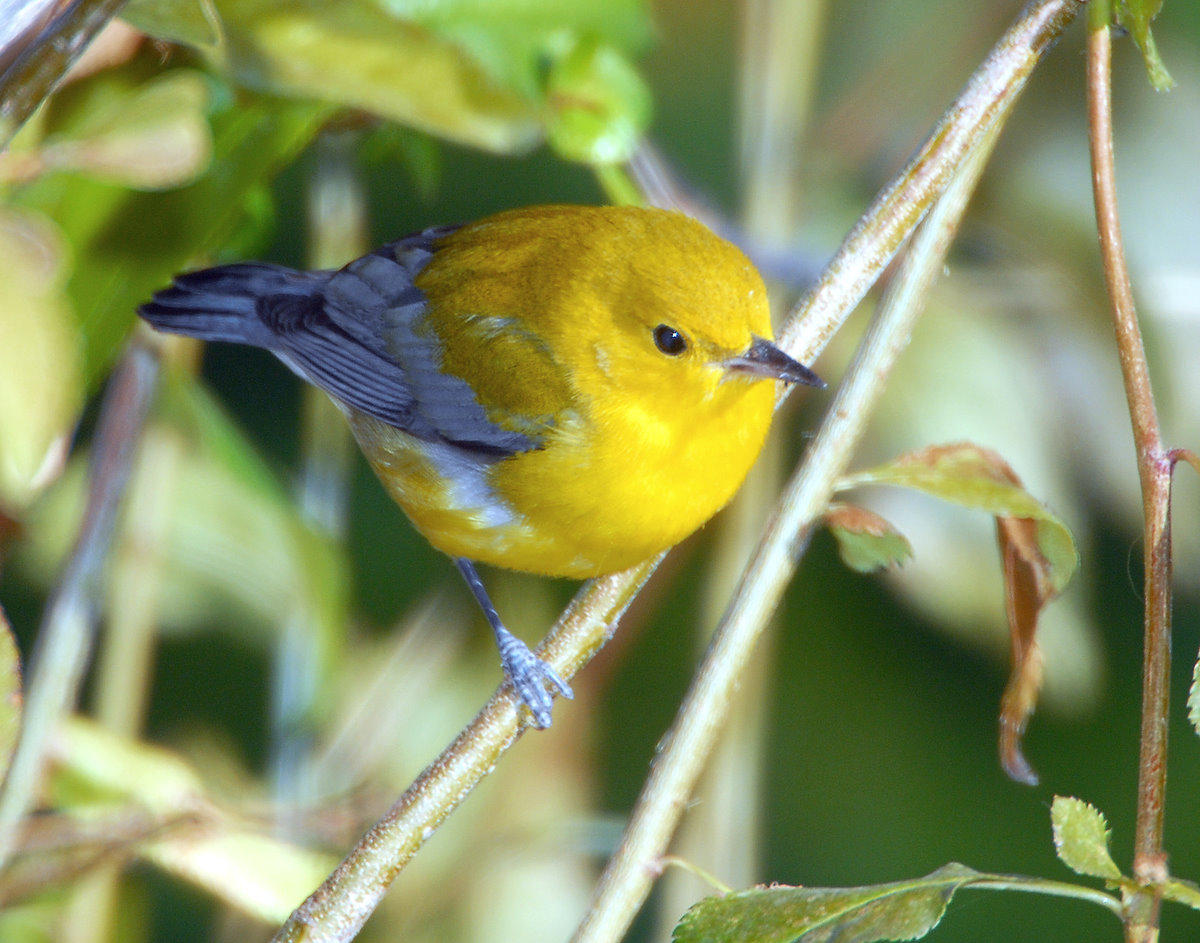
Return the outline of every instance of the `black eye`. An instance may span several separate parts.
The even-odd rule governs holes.
[[[677,330],[665,324],[660,324],[653,331],[654,342],[659,350],[664,353],[673,356],[683,353],[687,347],[687,342],[684,336]]]

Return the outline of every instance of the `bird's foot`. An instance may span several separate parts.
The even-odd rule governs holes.
[[[530,711],[535,726],[542,730],[550,726],[554,692],[566,698],[574,697],[571,688],[548,664],[538,657],[520,640],[505,630],[503,636],[498,636],[502,667],[518,698]]]

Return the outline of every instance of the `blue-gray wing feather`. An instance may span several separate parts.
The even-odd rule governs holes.
[[[174,284],[138,310],[143,317],[163,330],[263,347],[275,353],[289,367],[340,402],[421,439],[446,442],[477,453],[499,457],[537,447],[537,441],[491,422],[466,381],[441,371],[441,349],[437,338],[421,330],[428,301],[413,282],[435,251],[434,242],[451,230],[439,227],[399,240],[332,272],[302,272],[258,263],[220,267],[178,276]]]

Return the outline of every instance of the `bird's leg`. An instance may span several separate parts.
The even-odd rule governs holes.
[[[535,656],[525,644],[505,627],[489,597],[481,579],[472,562],[464,558],[454,558],[457,566],[488,621],[494,633],[504,673],[522,702],[528,707],[538,728],[547,728],[551,722],[552,697],[546,688],[551,687],[566,698],[574,697],[571,689],[548,664]]]

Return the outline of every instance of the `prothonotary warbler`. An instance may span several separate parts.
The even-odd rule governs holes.
[[[540,727],[550,723],[551,690],[570,697],[569,686],[503,626],[471,561],[546,575],[586,578],[627,568],[677,543],[709,519],[736,491],[764,444],[779,382],[822,385],[814,373],[773,345],[765,284],[742,252],[685,215],[663,210],[621,207],[548,206],[507,211],[466,225],[432,228],[384,246],[336,271],[297,271],[271,264],[234,264],[180,275],[138,312],[160,330],[266,348],[300,376],[328,393],[344,412],[365,456],[390,494],[434,546],[454,558],[496,635],[504,672]]]

